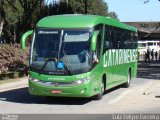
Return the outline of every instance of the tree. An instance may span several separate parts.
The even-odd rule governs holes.
[[[111,16],[113,18],[118,18],[118,15],[114,12],[109,12],[109,16]]]
[[[36,22],[40,12],[40,7],[43,2],[43,0],[9,0],[3,0],[3,7],[2,5],[5,14],[4,21],[3,38],[7,40],[7,43],[12,43],[19,42],[20,38],[20,37],[24,31],[28,31],[26,30],[33,28],[35,23]]]
[[[75,13],[80,14],[85,14],[85,13],[89,14],[106,16],[110,16],[116,18],[117,18],[117,14],[113,12],[109,12],[108,9],[107,3],[106,3],[102,0],[59,0],[59,2],[56,1],[58,0],[1,0],[0,5],[0,19],[0,24],[2,24],[3,28],[2,35],[3,39],[5,39],[7,43],[19,43],[21,35],[26,31],[30,29],[33,29],[37,21],[42,18],[46,16],[60,14],[71,14]]]
[[[107,3],[102,0],[68,0],[68,4],[72,9],[74,13],[81,14],[85,14],[87,11],[87,14],[98,15],[105,16],[109,16],[117,18],[117,17],[116,13],[112,12],[111,13],[108,11],[108,7]],[[87,10],[86,8],[87,6]]]
[[[3,1],[0,1],[0,37],[1,39],[2,29],[3,31],[4,18],[4,13],[5,15],[4,11],[3,6],[2,8],[3,4]],[[0,40],[0,42],[1,42],[1,41]]]
[[[106,3],[102,0],[93,0],[95,1],[91,0],[88,0],[88,2],[87,6],[88,4],[87,8],[88,6],[87,13],[89,14],[91,14],[104,16],[110,15],[109,14],[107,3]]]
[[[20,6],[20,5],[17,0],[16,0],[12,3],[9,1],[7,0],[2,1],[4,2],[3,7],[5,15],[4,20],[4,25],[3,34],[3,38],[7,40],[7,43],[12,43],[10,42],[14,43],[16,40],[16,36],[17,24],[19,20],[19,18],[20,20],[23,14],[23,11],[21,7]]]

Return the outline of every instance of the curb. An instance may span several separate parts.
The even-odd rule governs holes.
[[[28,87],[28,77],[24,77],[26,78],[19,78],[19,81],[8,83],[0,85],[0,92],[2,92],[12,90],[21,88]]]

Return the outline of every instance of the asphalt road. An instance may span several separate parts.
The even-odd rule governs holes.
[[[102,100],[98,101],[92,100],[92,99],[70,98],[57,98],[47,99],[46,97],[32,96],[28,94],[28,89],[27,87],[6,91],[0,92],[0,113],[31,114],[94,114],[127,113],[160,113],[160,97],[156,97],[160,95],[160,78],[159,74],[160,69],[160,65],[159,63],[147,64],[140,63],[139,65],[137,78],[131,81],[131,84],[129,88],[123,88],[119,86],[113,89],[106,91],[105,95],[104,95]]]

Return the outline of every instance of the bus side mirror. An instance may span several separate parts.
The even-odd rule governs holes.
[[[94,31],[93,35],[92,35],[90,49],[91,51],[95,51],[97,46],[97,39],[99,32],[100,31]]]
[[[26,47],[26,41],[29,36],[33,34],[33,30],[32,30],[25,32],[22,36],[20,41],[21,49],[23,49],[23,51]]]

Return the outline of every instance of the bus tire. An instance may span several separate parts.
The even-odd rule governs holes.
[[[94,96],[94,99],[97,100],[101,100],[103,96],[105,89],[104,85],[104,81],[102,80],[101,88],[101,92]]]
[[[124,89],[125,88],[128,88],[130,86],[131,76],[131,71],[129,69],[128,74],[127,82],[123,84]]]
[[[54,98],[51,96],[46,96],[44,97],[48,100],[52,100]]]

